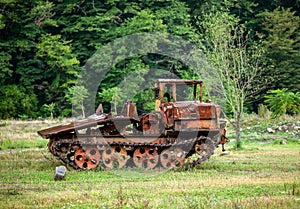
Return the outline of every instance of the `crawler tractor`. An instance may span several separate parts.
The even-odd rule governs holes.
[[[104,113],[101,103],[97,109],[96,113],[84,119],[38,131],[39,135],[46,139],[49,139],[48,148],[51,153],[75,169],[87,170],[96,168],[101,166],[108,169],[128,167],[136,167],[144,169],[166,169],[183,167],[188,168],[192,167],[206,160],[213,154],[216,147],[221,145],[224,151],[224,144],[229,140],[226,138],[225,121],[220,121],[220,106],[215,104],[210,101],[202,102],[202,81],[196,80],[164,79],[158,79],[155,85],[154,93],[155,95],[155,111],[138,116],[136,108],[136,104],[130,101],[126,101],[120,115],[114,115],[111,113]],[[188,157],[195,155],[194,160],[186,160]]]

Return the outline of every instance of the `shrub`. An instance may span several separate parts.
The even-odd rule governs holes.
[[[264,118],[268,117],[269,115],[270,114],[268,109],[267,106],[263,105],[264,104],[259,104],[258,109],[258,113],[259,117]]]
[[[32,89],[25,89],[21,88],[16,85],[6,85],[8,86],[3,86],[0,90],[0,118],[4,119],[13,118],[18,118],[18,117],[26,114],[28,118],[29,117],[35,117],[36,112],[35,114],[36,109],[37,101],[36,95],[34,94]]]
[[[291,92],[288,92],[287,89],[280,89],[276,90],[272,90],[268,91],[268,95],[264,97],[266,98],[265,102],[268,106],[272,112],[273,116],[276,117],[286,114],[290,114],[292,115],[300,113],[300,96],[299,92],[295,93]]]

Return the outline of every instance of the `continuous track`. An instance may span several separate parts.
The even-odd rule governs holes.
[[[193,139],[174,139],[174,143],[151,143],[147,142],[143,143],[121,142],[107,142],[103,140],[97,142],[93,137],[66,139],[58,139],[60,140],[51,139],[48,144],[48,147],[51,153],[70,166],[78,170],[86,170],[93,169],[100,166],[108,169],[130,167],[138,167],[148,170],[157,168],[172,169],[182,168],[186,169],[191,168],[207,160],[214,153],[215,143],[208,137],[201,136]],[[190,163],[185,163],[186,159],[194,154],[198,155],[197,159]]]

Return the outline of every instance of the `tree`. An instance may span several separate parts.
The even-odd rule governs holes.
[[[262,43],[265,49],[268,60],[268,73],[272,76],[274,80],[269,87],[271,89],[286,88],[294,92],[298,91],[300,88],[300,52],[299,54],[300,46],[300,17],[295,15],[295,12],[292,12],[291,9],[286,9],[279,7],[272,11],[266,11],[259,14],[257,18],[260,18],[263,31],[260,35],[263,40]]]
[[[18,89],[28,97],[31,97],[39,100],[38,104],[34,103],[40,111],[42,106],[45,103],[57,102],[64,92],[60,89],[53,91],[54,87],[48,84],[56,83],[52,79],[58,78],[52,74],[55,74],[46,70],[48,65],[47,61],[46,52],[41,56],[36,55],[38,51],[41,52],[38,46],[45,45],[46,30],[50,28],[52,29],[57,27],[56,21],[52,19],[55,15],[55,6],[52,2],[40,0],[25,1],[15,0],[2,0],[0,3],[1,12],[0,21],[0,76],[1,78],[0,85],[9,87],[16,85]],[[67,76],[62,76],[58,79],[61,83],[57,86],[60,86],[65,83],[63,79],[70,79],[71,76],[65,75]],[[55,53],[58,58],[66,52],[62,48],[61,54]],[[58,107],[63,107],[63,100],[58,105]],[[27,110],[20,114],[28,114]],[[47,47],[48,52],[54,54],[52,53]],[[7,107],[12,109],[15,107]],[[58,94],[53,94],[54,91]],[[50,91],[51,96],[48,95]]]
[[[254,78],[260,73],[259,64],[259,60],[260,52],[258,48],[249,48],[247,45],[249,38],[244,26],[239,23],[239,19],[230,14],[226,11],[214,11],[204,15],[204,19],[201,21],[200,26],[204,33],[203,39],[207,47],[207,56],[210,61],[213,68],[216,73],[216,82],[219,83],[213,87],[215,88],[219,88],[218,91],[222,93],[222,97],[225,101],[229,111],[232,115],[233,119],[232,123],[236,133],[236,147],[239,146],[241,131],[242,118],[244,111],[244,106],[246,101],[251,93],[251,89],[254,84]]]
[[[73,106],[74,110],[77,108],[81,108],[82,118],[85,118],[84,101],[84,99],[88,97],[89,95],[88,91],[87,90],[84,86],[76,85],[77,86],[70,87],[69,86],[68,91],[66,95],[67,100],[70,101]]]
[[[15,85],[28,98],[32,97],[38,100],[37,107],[40,111],[43,104],[55,103],[57,112],[61,113],[65,110],[70,110],[70,103],[64,99],[69,87],[74,85],[80,72],[84,76],[81,69],[98,49],[124,36],[144,32],[155,32],[175,35],[194,43],[203,48],[199,36],[202,32],[197,31],[198,21],[202,20],[202,14],[208,13],[213,6],[221,10],[226,7],[228,13],[237,15],[247,28],[252,30],[252,34],[260,33],[263,45],[267,54],[268,61],[264,76],[256,79],[256,83],[264,83],[267,76],[274,79],[270,89],[284,88],[296,92],[299,87],[299,30],[299,2],[290,0],[283,1],[259,0],[233,0],[217,1],[213,0],[203,1],[188,0],[150,1],[86,1],[70,0],[66,1],[56,0],[47,1],[41,0],[22,1],[18,0],[0,0],[0,90],[5,91]],[[130,63],[141,63],[148,69],[162,69],[182,78],[194,78],[193,70],[178,60],[158,54],[152,53],[145,54],[141,53],[132,60],[130,54],[126,59],[118,56],[128,49],[125,47],[114,49],[113,53],[106,56],[116,56],[119,61],[113,68],[113,74],[103,82],[98,90],[100,92],[116,86],[120,80],[118,76],[122,78],[133,72]],[[126,45],[134,44],[149,49],[159,49],[164,44],[154,43],[148,43],[142,40],[135,40]],[[146,101],[146,95],[150,95],[150,91],[139,94],[136,98]],[[171,43],[175,46],[170,48],[170,52],[178,49],[176,43]],[[259,96],[266,93],[269,89],[265,89]],[[252,40],[246,44],[252,45]],[[90,112],[89,107],[84,110]],[[255,105],[263,101],[259,100]],[[141,104],[139,108],[145,108]],[[148,103],[147,108],[152,105]],[[102,66],[109,63],[102,63]],[[93,103],[88,103],[91,107]]]
[[[2,87],[0,90],[0,118],[6,119],[9,118],[16,118],[22,115],[25,115],[29,117],[34,117],[35,115],[36,107],[37,103],[37,99],[31,90],[31,93],[30,91],[25,93],[24,89],[19,88],[17,85],[7,85]]]
[[[54,102],[56,104],[57,110],[61,112],[68,105],[66,101],[64,96],[68,91],[68,87],[75,84],[77,79],[79,75],[79,62],[76,57],[71,48],[70,41],[63,40],[60,35],[45,34],[40,37],[39,42],[36,47],[36,58],[39,60],[43,60],[43,64],[39,67],[42,69],[42,81],[44,82],[38,84],[43,91],[43,95],[40,95],[41,99],[46,103],[50,103]]]
[[[109,100],[115,92],[117,93],[121,90],[122,94],[117,97],[121,100],[127,99],[140,100],[137,104],[138,109],[141,112],[148,110],[153,106],[146,97],[150,95],[151,88],[155,81],[150,79],[157,76],[148,74],[149,69],[162,69],[171,72],[175,74],[186,73],[185,68],[180,61],[159,54],[143,52],[139,51],[138,55],[132,53],[127,49],[138,47],[142,50],[154,51],[167,45],[158,43],[161,40],[151,41],[147,40],[147,36],[152,37],[154,32],[167,35],[169,33],[181,36],[190,40],[199,40],[195,31],[192,27],[190,21],[190,17],[188,13],[188,7],[182,2],[175,0],[165,2],[160,1],[152,2],[144,2],[138,5],[128,2],[126,9],[121,9],[118,4],[119,20],[122,19],[122,21],[118,22],[119,26],[111,29],[108,33],[113,37],[122,37],[127,35],[145,32],[151,33],[125,42],[127,43],[120,42],[120,47],[115,47],[113,54],[109,57],[114,57],[115,60],[120,60],[105,76],[99,88],[98,101],[107,101],[103,106],[107,110]],[[133,92],[127,93],[126,89],[142,89],[144,90],[143,94],[136,92],[136,97],[132,99]],[[126,88],[114,88],[127,79]],[[116,111],[123,102],[113,103],[118,106],[112,108]],[[99,64],[95,60],[94,65],[103,66],[108,62],[103,62]],[[124,51],[129,53],[127,57],[124,56]],[[134,79],[129,75],[136,73]],[[105,67],[98,67],[100,72]],[[174,49],[176,49],[176,43],[169,43],[174,45]],[[148,82],[143,82],[147,76]]]
[[[61,86],[67,87],[68,86],[75,83],[77,78],[79,74],[78,70],[79,62],[76,57],[72,52],[70,44],[69,45],[70,41],[62,40],[60,35],[56,35],[46,34],[41,36],[40,41],[37,46],[37,50],[36,55],[38,58],[42,58],[46,62],[45,69],[47,75],[52,78],[52,85],[56,87]],[[63,81],[61,81],[61,77],[65,77]]]
[[[50,119],[53,120],[54,116],[55,107],[55,103],[52,102],[51,104],[45,104],[42,106],[45,110],[46,108],[46,111],[50,113]]]
[[[105,85],[99,87],[103,90],[98,94],[101,102],[112,103],[113,107],[113,112],[117,113],[119,108],[121,108],[125,101],[130,100],[134,102],[138,102],[138,106],[140,107],[149,103],[149,98],[144,98],[146,97],[139,94],[144,90],[148,91],[149,86],[152,86],[154,82],[148,81],[150,80],[145,81],[145,77],[146,77],[149,71],[149,66],[145,65],[142,61],[138,55],[133,58],[120,63],[124,67],[121,71],[118,66],[114,67],[105,77],[104,80]]]
[[[107,102],[112,103],[113,107],[113,111],[110,112],[113,112],[115,114],[117,114],[118,113],[117,108],[119,104],[120,106],[120,101],[125,98],[122,98],[121,89],[117,87],[113,87],[113,88],[104,89],[99,95],[102,99],[103,102]]]

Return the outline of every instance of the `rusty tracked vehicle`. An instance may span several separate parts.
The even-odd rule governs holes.
[[[145,169],[163,168],[165,169],[182,167],[187,168],[193,167],[208,159],[214,152],[215,148],[221,144],[224,151],[224,144],[229,140],[226,138],[225,121],[220,121],[220,107],[210,101],[202,102],[202,81],[194,80],[166,79],[158,79],[155,85],[155,111],[139,116],[137,115],[136,104],[130,101],[125,102],[121,115],[104,114],[101,103],[97,109],[96,113],[83,120],[77,120],[65,125],[61,125],[39,131],[38,134],[44,138],[49,139],[48,147],[50,152],[64,162],[76,169],[86,170],[93,169],[99,166],[108,168],[137,167]],[[185,160],[192,155],[197,155],[195,159],[185,164]]]

